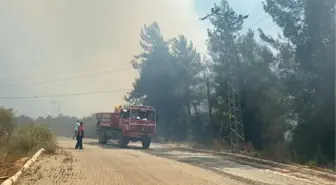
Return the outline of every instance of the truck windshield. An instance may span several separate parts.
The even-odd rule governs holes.
[[[148,110],[132,109],[131,114],[131,118],[135,119],[144,120],[153,120],[155,119],[154,112],[155,111]]]

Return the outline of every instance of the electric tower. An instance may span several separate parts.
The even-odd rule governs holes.
[[[234,41],[235,36],[232,35],[232,51],[235,57],[235,60],[229,60],[228,67],[229,65],[228,75],[228,79],[227,81],[229,89],[227,94],[228,112],[229,125],[227,125],[229,142],[232,150],[238,152],[243,144],[245,144],[245,138],[243,121],[242,117],[242,113],[240,97],[241,87],[241,82],[240,76],[236,74],[239,72],[240,62],[239,54]],[[211,13],[200,19],[200,20],[204,20],[214,15],[221,15],[219,7],[216,9],[212,8]],[[236,22],[242,21],[248,17],[248,15],[243,16],[239,15]],[[221,14],[227,16],[235,16],[234,12],[229,14]]]
[[[239,75],[235,75],[238,73],[239,66],[239,62],[240,62],[237,49],[234,46],[234,52],[236,56],[236,60],[235,61],[229,60],[229,72],[228,70],[229,76],[228,83],[229,89],[227,98],[228,102],[228,107],[229,129],[229,140],[231,147],[231,149],[237,152],[240,150],[241,145],[245,143],[244,125],[243,124],[242,113],[240,97],[241,88],[240,90],[241,84],[241,80],[239,79]],[[232,43],[233,45],[236,43]]]

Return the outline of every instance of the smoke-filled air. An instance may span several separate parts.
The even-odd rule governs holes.
[[[0,1],[0,108],[0,143],[27,142],[19,133],[27,133],[23,129],[30,129],[46,135],[49,143],[42,145],[52,152],[58,152],[54,146],[58,137],[77,138],[79,149],[84,141],[84,151],[91,149],[86,139],[90,139],[102,145],[107,145],[109,140],[117,140],[118,145],[125,147],[133,142],[142,142],[142,148],[156,147],[155,143],[170,143],[211,150],[224,150],[285,163],[297,163],[316,168],[335,168],[335,0],[256,0],[249,2],[234,0],[163,0],[67,1],[47,1],[37,0],[28,2]],[[28,153],[40,147],[32,147],[26,150],[16,149],[21,144],[15,143],[0,151]],[[74,136],[74,125],[83,121],[84,127],[78,125]]]

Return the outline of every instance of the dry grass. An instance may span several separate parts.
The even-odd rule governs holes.
[[[15,128],[11,134],[5,142],[1,145],[0,150],[0,164],[8,163],[12,163],[23,157],[31,156],[35,153],[41,148],[43,148],[48,152],[46,153],[54,154],[57,148],[56,140],[54,136],[49,129],[41,125],[35,125],[33,124],[28,126],[20,127]]]
[[[288,149],[286,145],[282,144],[272,144],[274,145],[264,148],[262,151],[253,153],[252,156],[253,157],[269,160],[288,164],[293,162],[291,159],[291,157]]]
[[[0,108],[0,173],[0,177],[5,176],[10,176],[14,174],[17,170],[21,168],[25,161],[22,159],[27,159],[42,147],[49,153],[55,153],[57,147],[56,140],[52,132],[48,128],[43,125],[36,124],[32,124],[23,126],[16,126],[14,116],[12,110],[8,109]]]
[[[9,138],[7,144],[7,150],[12,154],[28,154],[34,153],[41,148],[44,148],[47,152],[51,153],[55,153],[57,147],[56,143],[56,139],[52,133],[46,126],[32,124],[27,126],[21,127],[17,127],[13,132]]]
[[[28,126],[15,128],[11,134],[6,141],[0,148],[0,176],[3,177],[8,178],[16,173],[35,152],[41,148],[45,148],[48,153],[55,153],[57,147],[55,138],[51,132],[45,127],[41,125],[30,125]],[[1,181],[6,179],[2,179]]]

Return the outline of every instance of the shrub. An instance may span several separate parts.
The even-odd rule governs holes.
[[[24,126],[20,126],[15,123],[15,114],[12,109],[6,109],[0,107],[0,162],[7,160],[14,160],[19,157],[25,156],[34,153],[39,149],[43,147],[48,151],[46,152],[54,153],[57,147],[55,138],[52,132],[45,126],[38,124],[24,124]]]
[[[0,146],[2,146],[7,140],[10,136],[10,135],[15,127],[14,120],[14,114],[12,110],[11,109],[7,109],[3,108],[0,107]]]
[[[11,154],[17,154],[15,155],[21,154],[26,155],[36,151],[41,148],[45,148],[47,152],[54,153],[57,147],[56,142],[56,140],[53,134],[46,126],[38,124],[31,124],[24,126],[15,128],[8,141],[8,152]]]
[[[287,163],[290,162],[291,156],[287,145],[283,143],[276,143],[272,145],[267,146],[258,154],[260,154],[259,157],[267,159],[272,160],[279,162]]]
[[[32,124],[32,119],[22,119],[18,123],[15,117],[15,113],[10,109],[0,108],[0,176],[6,176],[18,170],[16,161],[22,157],[26,157],[33,154],[42,147],[46,149],[48,153],[53,153],[57,150],[56,140],[52,132],[45,126],[38,124]],[[30,121],[28,124],[26,120]],[[24,116],[19,117],[23,118]]]

